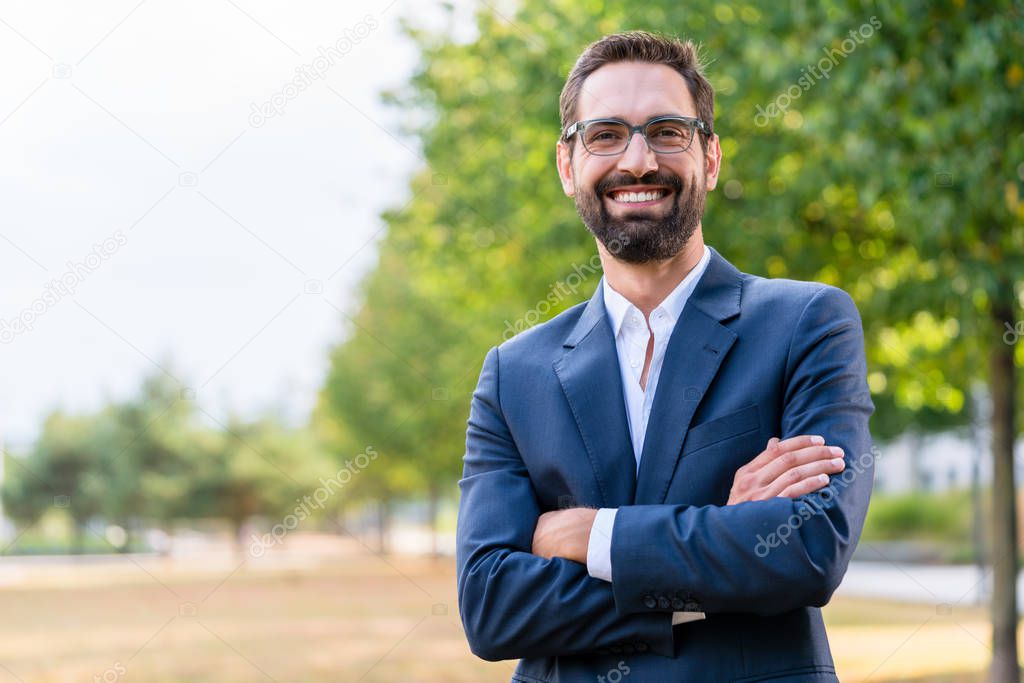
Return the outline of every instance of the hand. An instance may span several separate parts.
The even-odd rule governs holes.
[[[814,492],[828,484],[828,475],[843,471],[845,465],[842,448],[825,446],[823,436],[803,436],[791,437],[783,442],[774,437],[769,440],[765,450],[749,463],[737,470],[727,505],[776,497],[794,498]]]
[[[590,508],[570,508],[543,513],[538,519],[533,538],[532,554],[547,558],[560,557],[586,564],[590,533],[597,510]]]

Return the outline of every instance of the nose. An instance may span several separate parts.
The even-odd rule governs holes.
[[[657,156],[650,148],[645,138],[637,131],[630,139],[626,148],[620,156],[617,166],[618,170],[624,173],[629,173],[638,178],[658,169]]]

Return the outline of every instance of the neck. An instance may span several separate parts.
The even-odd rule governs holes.
[[[668,259],[640,264],[629,263],[617,259],[609,253],[601,243],[597,243],[598,250],[606,280],[611,287],[638,308],[645,316],[649,315],[696,266],[703,255],[704,247],[701,226],[698,226],[684,248],[676,255]]]

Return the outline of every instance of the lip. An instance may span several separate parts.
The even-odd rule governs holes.
[[[670,198],[673,193],[670,188],[663,186],[638,185],[634,186],[619,186],[607,192],[605,196],[613,205],[625,207],[645,207],[654,206]],[[640,192],[655,191],[658,190],[666,192],[662,197],[658,199],[640,202],[621,202],[614,199],[613,194],[626,191],[631,192]]]

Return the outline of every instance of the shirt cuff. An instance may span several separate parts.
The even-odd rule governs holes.
[[[693,621],[704,619],[706,616],[704,612],[673,612],[672,619],[672,626]]]
[[[612,582],[611,551],[611,538],[617,509],[611,508],[600,508],[595,516],[589,538],[587,554],[587,567],[589,575],[608,582]]]

